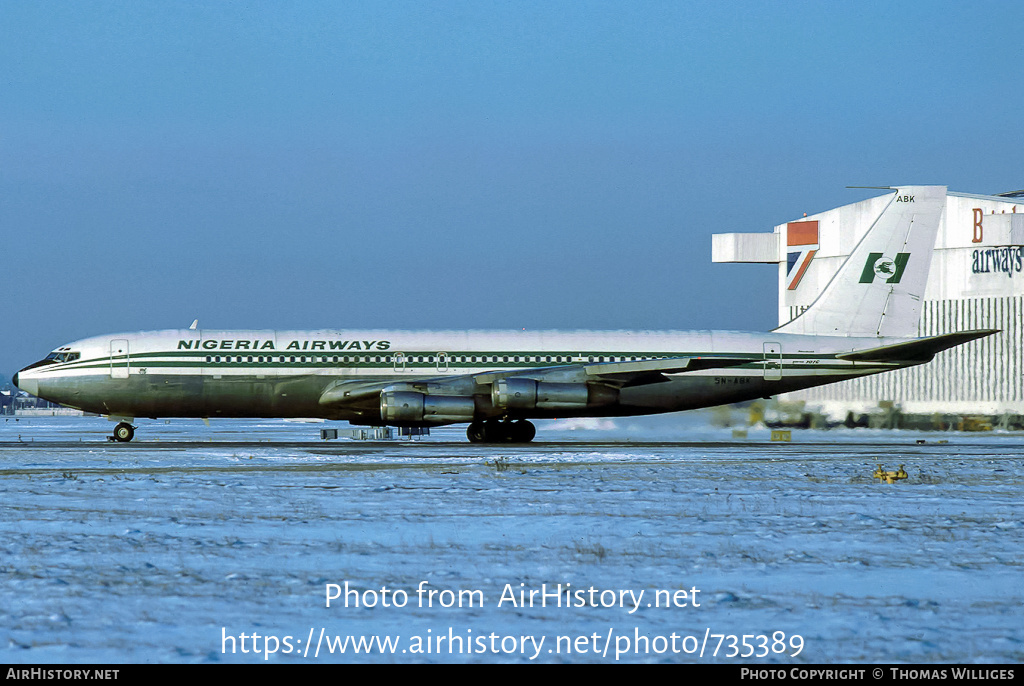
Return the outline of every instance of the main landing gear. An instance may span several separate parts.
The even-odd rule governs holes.
[[[111,435],[107,440],[119,442],[128,442],[132,440],[134,436],[134,428],[131,424],[124,422],[120,422],[114,429],[112,437]]]
[[[489,420],[483,422],[477,421],[470,424],[467,430],[467,438],[474,443],[527,443],[533,440],[536,434],[536,428],[532,423],[526,420],[506,421]]]

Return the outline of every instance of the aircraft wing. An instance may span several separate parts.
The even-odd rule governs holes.
[[[454,376],[427,376],[416,378],[381,380],[338,380],[327,386],[319,400],[320,405],[336,407],[377,404],[381,392],[388,390],[404,390],[441,395],[458,395],[469,396],[487,392],[486,388],[501,379],[520,378],[553,383],[581,383],[594,382],[616,388],[659,383],[669,380],[666,375],[710,369],[732,367],[760,360],[753,357],[670,357],[650,360],[592,363],[578,363],[539,368],[492,371]]]
[[[664,382],[668,380],[665,375],[736,366],[757,360],[753,358],[726,357],[669,357],[649,360],[591,363],[580,363],[533,369],[489,372],[471,375],[478,385],[490,385],[500,379],[519,378],[558,383],[578,383],[595,382],[618,388]]]
[[[621,387],[642,385],[667,381],[665,374],[684,373],[710,369],[734,367],[757,360],[753,358],[733,357],[686,357],[624,362],[595,363],[584,365],[584,371],[590,379]]]

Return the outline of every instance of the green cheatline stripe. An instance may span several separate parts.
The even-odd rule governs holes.
[[[283,370],[336,369],[394,370],[393,364],[384,362],[356,364],[350,363],[325,364],[317,362],[273,363],[223,362],[219,363],[168,361],[154,361],[142,365],[134,361],[130,366],[134,371],[140,368],[153,369],[181,368],[205,371],[214,375],[219,370],[247,369],[260,370],[270,369]],[[893,366],[868,366],[845,363],[808,365],[798,364],[783,364],[781,370],[807,372],[813,370],[867,373],[872,370],[883,371],[893,369]],[[491,371],[523,371],[531,369],[546,369],[556,365],[545,363],[522,363],[499,363],[505,365],[496,370],[493,363],[468,363],[450,364],[449,368],[470,370],[479,369]],[[114,369],[124,369],[127,365],[123,362],[112,364],[108,361],[93,364],[75,365],[73,369],[80,370],[93,369],[107,371]],[[434,365],[426,364],[421,367],[407,365],[404,370],[436,375],[443,372]],[[749,363],[734,366],[727,369],[764,371],[764,360],[753,360]],[[703,376],[715,376],[715,370],[702,370],[711,373]],[[728,376],[727,370],[722,370],[721,375]],[[779,367],[772,367],[768,371],[777,371]],[[66,366],[61,371],[71,368]]]
[[[126,363],[124,356],[96,358],[56,366],[52,371],[79,370],[108,370],[116,368],[179,368],[198,369],[213,373],[220,369],[261,369],[290,370],[329,369],[395,370],[394,355],[402,354],[406,359],[399,369],[409,372],[427,374],[444,372],[453,368],[462,370],[513,371],[601,363],[600,358],[619,358],[614,361],[631,361],[635,358],[652,360],[691,357],[736,357],[727,353],[687,352],[531,351],[461,351],[445,354],[446,369],[438,369],[437,352],[371,351],[278,351],[236,351],[173,350],[138,353],[129,356]],[[827,370],[852,371],[850,364],[797,365],[783,363],[782,370]],[[812,359],[835,361],[835,354],[819,353],[783,353],[782,360],[799,360]],[[763,370],[765,363],[774,364],[778,358],[766,359],[754,353],[748,353],[751,361],[733,368],[749,370]],[[857,371],[886,370],[892,366],[857,367]],[[231,358],[245,357],[246,361],[209,361],[218,357]],[[435,357],[434,361],[412,361],[413,358]],[[470,361],[473,356],[487,360]],[[309,359],[305,362],[299,361],[304,357]]]
[[[166,360],[167,353],[144,353],[129,358],[127,362],[122,358],[112,361],[108,358],[85,360],[52,368],[53,371],[134,367],[149,367],[219,368],[226,365],[237,369],[239,365],[248,367],[273,369],[288,368],[324,368],[324,366],[340,368],[393,368],[395,363],[389,354],[357,354],[330,356],[277,355],[273,356],[209,355],[189,355],[188,359]],[[515,357],[531,357],[530,353],[508,354],[502,353],[476,357],[511,357],[511,360],[470,361],[459,358],[473,357],[469,354],[447,356],[447,367],[493,369],[496,364],[505,368],[540,368],[601,363],[598,359],[568,362],[543,359],[514,361]],[[716,357],[702,353],[694,354],[625,355],[591,354],[584,353],[579,355],[543,355],[547,357],[633,357],[653,359],[667,359],[698,356]],[[782,364],[785,369],[849,369],[849,364]],[[795,354],[783,356],[782,360],[805,359],[835,360],[835,356],[827,354]],[[405,369],[437,370],[437,362],[407,361],[401,367]],[[765,363],[774,364],[777,358],[764,359],[752,356],[747,364],[735,366],[741,369],[762,368]],[[206,357],[245,357],[246,361],[207,362]],[[329,357],[328,361],[320,362],[320,357]],[[302,357],[308,357],[308,361],[302,362]],[[260,357],[267,358],[259,363]],[[287,358],[283,363],[281,357]],[[351,358],[347,363],[345,357]],[[185,357],[176,355],[170,357]]]

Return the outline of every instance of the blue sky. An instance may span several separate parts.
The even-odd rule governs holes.
[[[206,328],[430,328],[771,329],[775,324],[775,272],[768,266],[711,264],[711,233],[767,231],[780,222],[868,197],[846,185],[943,184],[962,192],[993,193],[1022,188],[1019,66],[1024,63],[1024,5],[1008,2],[227,2],[0,2],[0,223],[7,274],[0,301],[0,374],[9,376],[63,342],[109,332],[185,327],[195,318]]]

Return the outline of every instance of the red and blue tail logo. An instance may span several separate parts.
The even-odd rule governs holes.
[[[795,290],[802,279],[811,261],[819,248],[818,221],[804,221],[802,222],[792,222],[787,225],[787,290]]]

